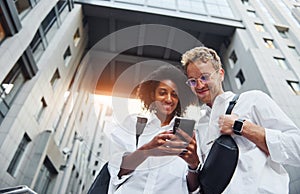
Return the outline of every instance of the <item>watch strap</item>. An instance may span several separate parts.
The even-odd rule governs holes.
[[[200,161],[196,169],[191,169],[188,165],[188,172],[195,173],[199,173],[200,169],[201,171],[202,164]]]

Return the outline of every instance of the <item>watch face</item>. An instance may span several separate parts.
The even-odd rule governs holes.
[[[243,126],[243,122],[239,120],[236,120],[234,123],[233,129],[235,130],[233,131],[241,132],[242,126]]]

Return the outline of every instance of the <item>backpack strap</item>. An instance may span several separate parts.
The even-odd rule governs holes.
[[[138,141],[141,134],[142,134],[145,127],[147,123],[148,119],[144,117],[139,117],[138,115],[137,119],[136,128],[136,146],[138,145]]]
[[[229,102],[229,105],[226,111],[226,114],[231,114],[232,110],[237,102],[238,98],[239,98],[240,94],[235,94],[234,99],[233,97],[232,101]]]

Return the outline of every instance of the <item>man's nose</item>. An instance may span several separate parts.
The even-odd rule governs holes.
[[[196,87],[201,88],[206,84],[204,83],[202,83],[204,82],[200,79],[197,79],[197,83]]]

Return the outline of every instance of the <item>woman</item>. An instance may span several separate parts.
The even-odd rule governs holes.
[[[194,102],[194,96],[189,87],[185,84],[186,78],[180,70],[173,66],[164,66],[151,74],[144,82],[139,85],[137,96],[142,102],[146,110],[150,112],[147,123],[137,143],[136,141],[135,130],[137,119],[136,115],[130,117],[123,123],[115,128],[111,135],[111,139],[118,151],[114,150],[115,153],[109,161],[109,169],[111,176],[110,193],[145,193],[149,194],[166,193],[177,193],[186,194],[197,189],[198,185],[197,165],[199,162],[195,137],[191,137],[179,129],[179,134],[184,137],[185,142],[172,133],[175,116],[182,116],[187,106]]]

